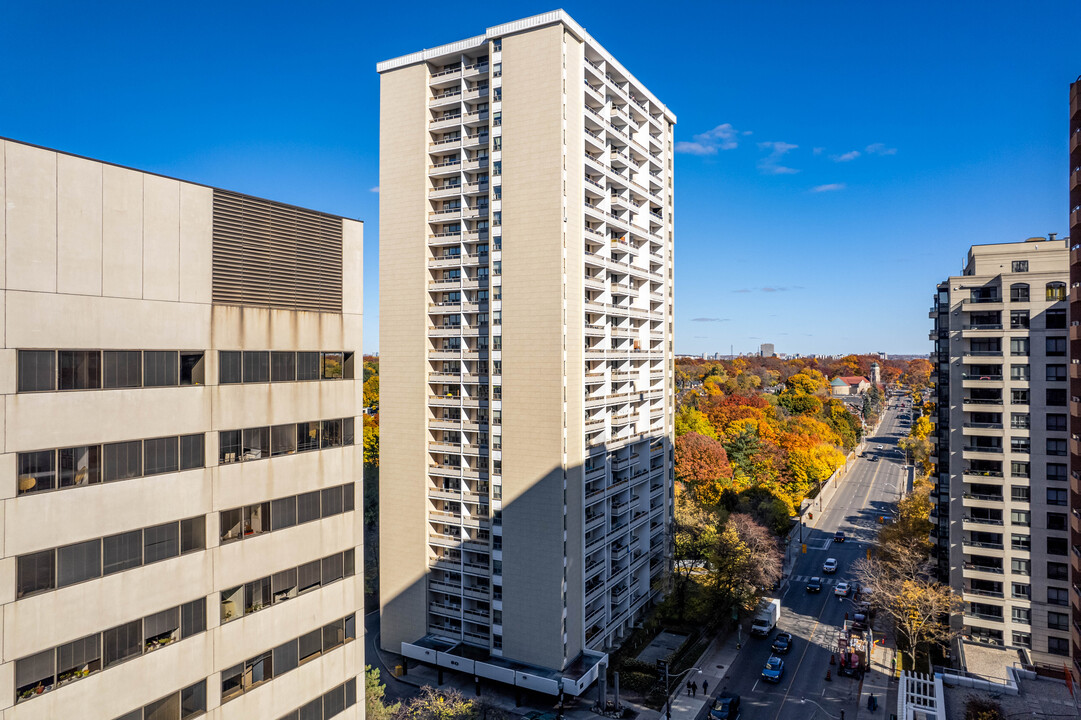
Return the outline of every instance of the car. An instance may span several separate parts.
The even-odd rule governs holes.
[[[772,652],[780,654],[786,653],[792,648],[793,637],[791,633],[787,632],[779,632],[775,638],[771,646]]]
[[[838,561],[834,558],[827,558],[822,567],[823,572],[830,574],[835,573],[837,569],[838,565]]]
[[[834,590],[834,594],[838,596],[846,596],[849,591],[849,584],[846,582],[840,582],[835,585]]]
[[[808,582],[806,589],[808,593],[815,593],[820,592],[822,587],[822,583],[820,578],[816,576],[811,578]]]
[[[876,462],[878,461],[878,457],[876,456],[872,456],[869,458],[869,462]]]
[[[784,662],[779,656],[771,655],[767,661],[761,672],[761,678],[769,682],[779,683],[783,677],[784,669]]]
[[[845,535],[843,531],[836,531],[832,542],[843,543],[845,540]]]
[[[714,702],[710,710],[710,717],[716,720],[739,720],[740,716],[740,695],[723,691]]]
[[[877,445],[876,448],[876,450],[883,450],[883,446],[881,445]]]

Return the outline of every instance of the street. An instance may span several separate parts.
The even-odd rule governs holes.
[[[846,612],[853,612],[851,600],[833,595],[836,582],[852,581],[851,566],[859,558],[864,557],[878,527],[878,516],[890,513],[901,489],[903,457],[896,447],[897,440],[907,434],[907,425],[901,425],[897,408],[886,412],[877,435],[866,440],[866,459],[856,458],[825,512],[802,529],[807,552],[798,556],[789,582],[782,589],[782,612],[777,628],[768,638],[748,637],[744,628],[743,648],[722,687],[710,688],[713,697],[724,689],[742,696],[742,720],[780,720],[784,718],[807,718],[845,715],[850,720],[855,716],[861,680],[837,675],[837,666],[829,665]],[[770,646],[778,631],[788,631],[795,637],[790,651],[782,656],[785,666],[781,682],[774,684],[761,679],[761,671],[771,653]],[[822,592],[815,594],[806,592],[808,578],[815,576],[822,578]],[[833,557],[839,562],[836,574],[826,575],[821,571],[825,559]],[[832,542],[836,530],[845,531],[844,543]],[[828,669],[833,680],[825,681]]]

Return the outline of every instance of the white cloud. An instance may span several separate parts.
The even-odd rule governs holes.
[[[368,190],[373,193],[379,193],[380,189],[378,185],[373,187]]]
[[[845,183],[833,183],[829,184],[826,184],[813,187],[810,192],[815,193],[839,191],[847,188]]]
[[[677,142],[675,146],[675,152],[704,156],[717,154],[718,150],[730,150],[738,147],[737,136],[742,135],[749,135],[750,131],[739,132],[729,123],[724,123],[706,132],[695,135],[693,141],[685,141]]]
[[[898,152],[896,148],[888,148],[884,143],[873,143],[865,148],[866,152],[869,154],[885,156],[888,155],[894,155]]]
[[[769,155],[758,162],[758,168],[765,174],[773,175],[786,174],[794,174],[799,172],[799,170],[781,165],[779,162],[782,157],[791,151],[798,148],[798,145],[788,143],[781,141],[758,142],[759,149],[767,149],[771,150]]]
[[[856,159],[860,157],[861,153],[857,149],[840,155],[830,157],[835,162],[848,162]]]
[[[821,155],[824,152],[825,148],[823,147],[816,147],[814,148],[813,149],[813,154],[817,156],[817,155]]]

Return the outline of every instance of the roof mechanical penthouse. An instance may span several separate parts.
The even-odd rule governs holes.
[[[672,282],[673,234],[672,157],[673,114],[569,16],[560,10],[491,28],[483,35],[382,63],[380,212],[383,222],[381,273],[381,470],[389,496],[381,501],[382,642],[387,651],[549,693],[580,693],[595,679],[609,649],[618,645],[656,593],[654,582],[669,564],[668,529],[672,514]]]

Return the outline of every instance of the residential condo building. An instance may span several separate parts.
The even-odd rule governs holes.
[[[1081,77],[1070,86],[1069,163],[1069,223],[1071,244],[1070,251],[1070,392],[1071,398],[1070,481],[1071,615],[1071,624],[1073,669],[1075,677],[1081,677]]]
[[[952,620],[966,640],[1024,649],[1032,662],[1060,666],[1068,660],[1070,643],[1068,461],[1067,301],[1068,251],[1066,240],[1033,238],[1024,242],[972,246],[963,273],[939,284],[932,309],[937,413],[935,431],[937,475],[932,535],[939,572],[964,602],[964,611]]]
[[[546,692],[578,694],[597,677],[599,666],[661,589],[668,558],[673,485],[673,253],[672,142],[674,115],[568,15],[557,11],[487,29],[483,35],[380,63],[381,371],[380,527],[381,644],[388,651]]]
[[[0,139],[0,303],[2,307],[0,474],[0,594],[0,711],[6,719],[145,720],[362,717],[363,668],[360,492],[363,452],[354,442],[363,393],[352,368],[361,361],[361,224],[356,221]]]

